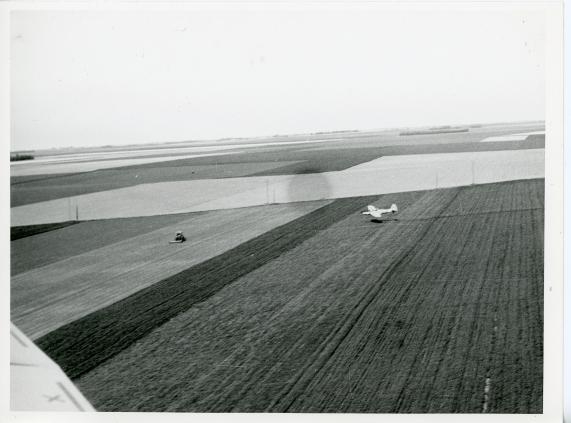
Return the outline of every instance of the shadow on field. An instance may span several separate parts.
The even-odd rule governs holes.
[[[381,224],[382,223],[389,223],[394,221],[398,222],[400,220],[398,219],[395,218],[391,219],[383,219],[385,220],[377,219],[371,219],[370,221],[373,223]]]
[[[310,166],[299,169],[291,179],[287,188],[287,202],[294,203],[301,201],[331,199],[331,187],[329,182],[322,172],[324,171],[317,167]]]

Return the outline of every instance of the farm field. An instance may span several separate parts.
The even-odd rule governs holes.
[[[117,153],[121,154],[134,151],[145,155],[151,151],[180,150],[191,148],[203,148],[216,147],[221,145],[234,147],[246,144],[264,145],[270,143],[284,143],[314,141],[361,140],[368,138],[384,138],[389,137],[393,138],[406,129],[401,129],[356,130],[308,133],[304,134],[289,134],[243,138],[227,138],[212,140],[193,140],[143,144],[139,144],[92,147],[75,147],[39,150],[33,153],[39,158],[57,158],[62,156],[90,154],[94,153],[104,155]],[[470,132],[462,136],[470,136],[492,133],[500,135],[507,133],[512,133],[516,130],[526,132],[544,128],[544,121],[531,121],[529,122],[512,122],[475,125],[469,125]]]
[[[132,222],[85,222],[58,230],[23,239],[16,251],[16,256],[22,258],[15,263],[20,272],[12,276],[11,289],[11,320],[33,340],[40,336],[179,272],[191,266],[218,255],[248,240],[321,207],[328,202],[314,202],[243,209],[226,210],[205,214],[175,215],[172,219],[162,218],[136,219]],[[188,241],[181,245],[169,245],[169,241],[177,230],[183,230]],[[96,231],[100,231],[99,239],[87,244],[90,248],[82,245],[82,238]],[[33,246],[39,253],[28,258],[24,252]],[[111,229],[118,226],[123,226],[116,235]],[[76,254],[70,254],[76,246]],[[53,253],[42,253],[45,249]]]
[[[59,228],[60,224],[38,225],[59,229],[37,234],[11,242],[10,254],[11,272],[12,276],[40,267],[50,264],[127,239],[188,219],[189,214],[171,214],[138,218],[83,221],[75,222],[72,228],[63,227]],[[28,232],[35,226],[13,227],[14,232],[20,234]],[[192,215],[197,216],[199,212]]]
[[[57,223],[45,224],[22,226],[17,226],[11,227],[11,233],[10,240],[15,241],[24,238],[59,229],[78,223],[77,221],[69,221],[65,222],[61,222]]]
[[[386,156],[355,166],[344,171],[293,175],[253,176],[240,178],[210,179],[153,183],[60,199],[11,208],[11,224],[16,226],[69,221],[77,214],[85,220],[118,218],[204,211],[279,203],[299,202],[421,190],[523,179],[542,178],[545,173],[544,149],[521,149],[509,151],[490,151],[393,156]]]
[[[72,174],[80,172],[87,172],[123,166],[140,165],[144,164],[157,163],[171,160],[170,156],[158,155],[150,157],[146,156],[142,157],[138,156],[125,158],[117,157],[101,158],[97,157],[89,159],[72,158],[65,160],[37,159],[24,162],[16,162],[11,165],[11,174],[16,177],[25,177],[43,175],[47,175]],[[214,153],[208,154],[204,154],[188,154],[178,156],[182,159],[189,159],[195,157],[217,155],[223,153]]]
[[[219,178],[232,178],[250,176],[288,175],[342,170],[384,156],[411,154],[451,153],[540,148],[544,148],[544,138],[532,135],[527,140],[515,142],[498,142],[480,143],[484,138],[518,132],[516,128],[490,128],[473,130],[475,132],[410,136],[403,137],[393,133],[370,136],[366,133],[347,135],[341,138],[312,144],[311,137],[301,144],[272,146],[271,144],[249,149],[245,151],[235,150],[205,154],[190,158],[171,153],[158,157],[169,159],[148,163],[138,164],[134,160],[127,166],[120,166],[121,161],[109,160],[108,156],[102,161],[108,166],[113,166],[112,161],[118,164],[112,168],[57,175],[57,166],[50,174],[11,176],[11,203],[12,207],[61,198],[149,183]],[[542,128],[538,127],[518,128],[520,132]],[[82,162],[62,165],[81,168]],[[25,164],[32,169],[40,163]],[[229,146],[225,143],[218,148],[223,149]],[[123,152],[116,152],[123,158]],[[129,159],[122,159],[127,165]]]
[[[62,366],[98,411],[225,411],[406,413],[435,412],[542,413],[543,324],[543,265],[544,179],[538,179],[434,190],[339,199],[318,207],[198,263],[187,263],[185,268],[108,305],[41,336],[37,344]],[[376,223],[358,213],[368,204],[386,206],[394,202],[400,205],[398,219]],[[81,223],[57,231],[81,228]]]

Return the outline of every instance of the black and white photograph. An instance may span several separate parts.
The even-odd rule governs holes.
[[[15,6],[7,11],[9,147],[9,241],[5,259],[10,358],[8,393],[10,412],[86,412],[207,413],[297,413],[350,419],[372,414],[434,417],[447,414],[512,415],[519,421],[554,421],[561,403],[562,344],[562,101],[561,2],[489,2],[449,3],[196,3],[170,4],[97,3]]]

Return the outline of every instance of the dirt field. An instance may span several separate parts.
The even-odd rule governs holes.
[[[75,382],[98,410],[110,411],[232,411],[347,412],[399,412],[542,413],[543,326],[543,179],[428,191],[338,200],[147,288],[42,337],[38,344],[76,378]],[[398,220],[376,223],[357,213],[368,203],[385,207],[395,201],[400,207]]]
[[[11,320],[33,340],[40,336],[179,272],[218,255],[238,245],[323,206],[326,202],[309,203],[218,211],[213,213],[178,216],[170,220],[153,218],[132,222],[123,222],[124,228],[119,230],[120,238],[112,232],[110,224],[86,222],[62,229],[66,235],[61,237],[56,231],[25,239],[27,248],[33,245],[40,251],[53,249],[56,253],[17,262],[21,268],[26,265],[32,268],[13,276],[11,283]],[[97,227],[102,230],[99,241],[88,243],[92,248],[86,251],[81,244],[82,236]],[[188,241],[179,245],[169,245],[169,241],[177,230],[183,230]],[[74,255],[69,255],[70,247],[79,246]],[[25,255],[25,249],[19,248],[20,255]],[[38,267],[38,262],[52,262]],[[147,228],[139,230],[145,223]]]
[[[60,228],[56,230],[16,240],[10,244],[10,260],[12,276],[75,256],[153,231],[190,218],[188,214],[167,215],[124,219],[113,219],[78,222],[71,228]],[[29,226],[19,227],[18,233],[29,232]],[[51,224],[46,227],[58,227],[58,224]],[[198,216],[198,212],[192,215]]]
[[[99,411],[331,412],[380,413],[541,413],[543,394],[543,263],[544,179],[544,160],[544,134],[505,142],[515,134],[544,129],[542,124],[478,126],[462,133],[398,136],[398,130],[284,136],[156,146],[100,149],[92,160],[91,151],[42,158],[52,174],[42,174],[41,162],[12,167],[11,184],[11,225],[39,224],[14,229],[11,245],[11,320],[57,361]],[[360,214],[366,205],[388,206],[397,202],[400,212],[395,219],[377,223]],[[167,243],[176,230],[183,230],[190,242],[174,246]],[[194,149],[206,153],[200,157],[187,156]],[[106,168],[94,171],[84,165]],[[78,209],[80,222],[73,222]]]

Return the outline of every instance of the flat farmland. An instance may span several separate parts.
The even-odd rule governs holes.
[[[425,191],[339,199],[148,287],[128,297],[48,333],[37,341],[71,376],[98,411],[177,411],[364,412],[395,412],[542,413],[543,326],[543,265],[544,179]],[[398,219],[375,223],[359,213],[365,205],[387,206],[394,201],[399,205]]]
[[[293,141],[301,144],[271,145],[272,139],[258,140],[252,144],[261,146],[242,150],[225,150],[230,144],[226,143],[202,148],[220,148],[220,152],[206,153],[189,158],[165,152],[162,160],[151,163],[137,164],[136,159],[131,160],[130,165],[75,173],[13,176],[11,180],[11,207],[85,194],[151,183],[219,178],[231,178],[255,176],[286,175],[338,171],[385,156],[416,154],[451,153],[544,148],[544,137],[531,135],[528,139],[511,143],[501,142],[480,143],[485,137],[542,129],[538,127],[494,127],[474,129],[470,132],[408,136],[400,136],[396,133],[364,133],[344,134],[326,142],[316,136],[292,137]],[[111,152],[106,154],[105,159],[94,163],[104,163],[112,167]],[[64,162],[63,166],[75,166],[80,170],[81,162],[68,164]],[[126,154],[120,150],[115,153],[121,158]],[[24,163],[32,168],[40,163]],[[287,137],[283,139],[277,138],[274,142],[285,141]],[[160,154],[161,149],[156,149],[156,154]],[[121,159],[128,164],[129,159]],[[57,173],[57,166],[52,170]]]
[[[97,310],[192,266],[216,256],[248,240],[322,207],[328,202],[303,203],[180,215],[159,217],[109,222],[86,222],[19,240],[14,256],[21,259],[15,262],[15,267],[21,271],[11,277],[11,320],[31,338],[35,339],[59,327]],[[180,245],[172,245],[168,243],[177,230],[183,230],[188,241]],[[94,240],[83,242],[83,238],[98,231],[102,232]],[[24,254],[29,247],[37,249],[37,254]]]
[[[11,242],[10,249],[11,276],[38,268],[128,239],[189,219],[189,214],[172,214],[168,215],[123,219],[111,219],[73,222],[73,227],[68,227],[70,222],[61,224],[36,225],[11,228],[16,236],[27,235],[37,231],[33,236],[26,236]],[[53,229],[45,232],[38,232],[37,228]],[[200,213],[192,213],[196,217]]]
[[[509,151],[489,151],[391,156],[382,157],[340,172],[310,173],[291,175],[255,176],[239,178],[220,178],[147,184],[50,201],[11,208],[11,224],[16,226],[71,221],[77,209],[81,219],[106,219],[208,211],[222,209],[257,206],[278,203],[300,202],[392,193],[515,180],[540,178],[544,177],[545,149],[525,149]]]

